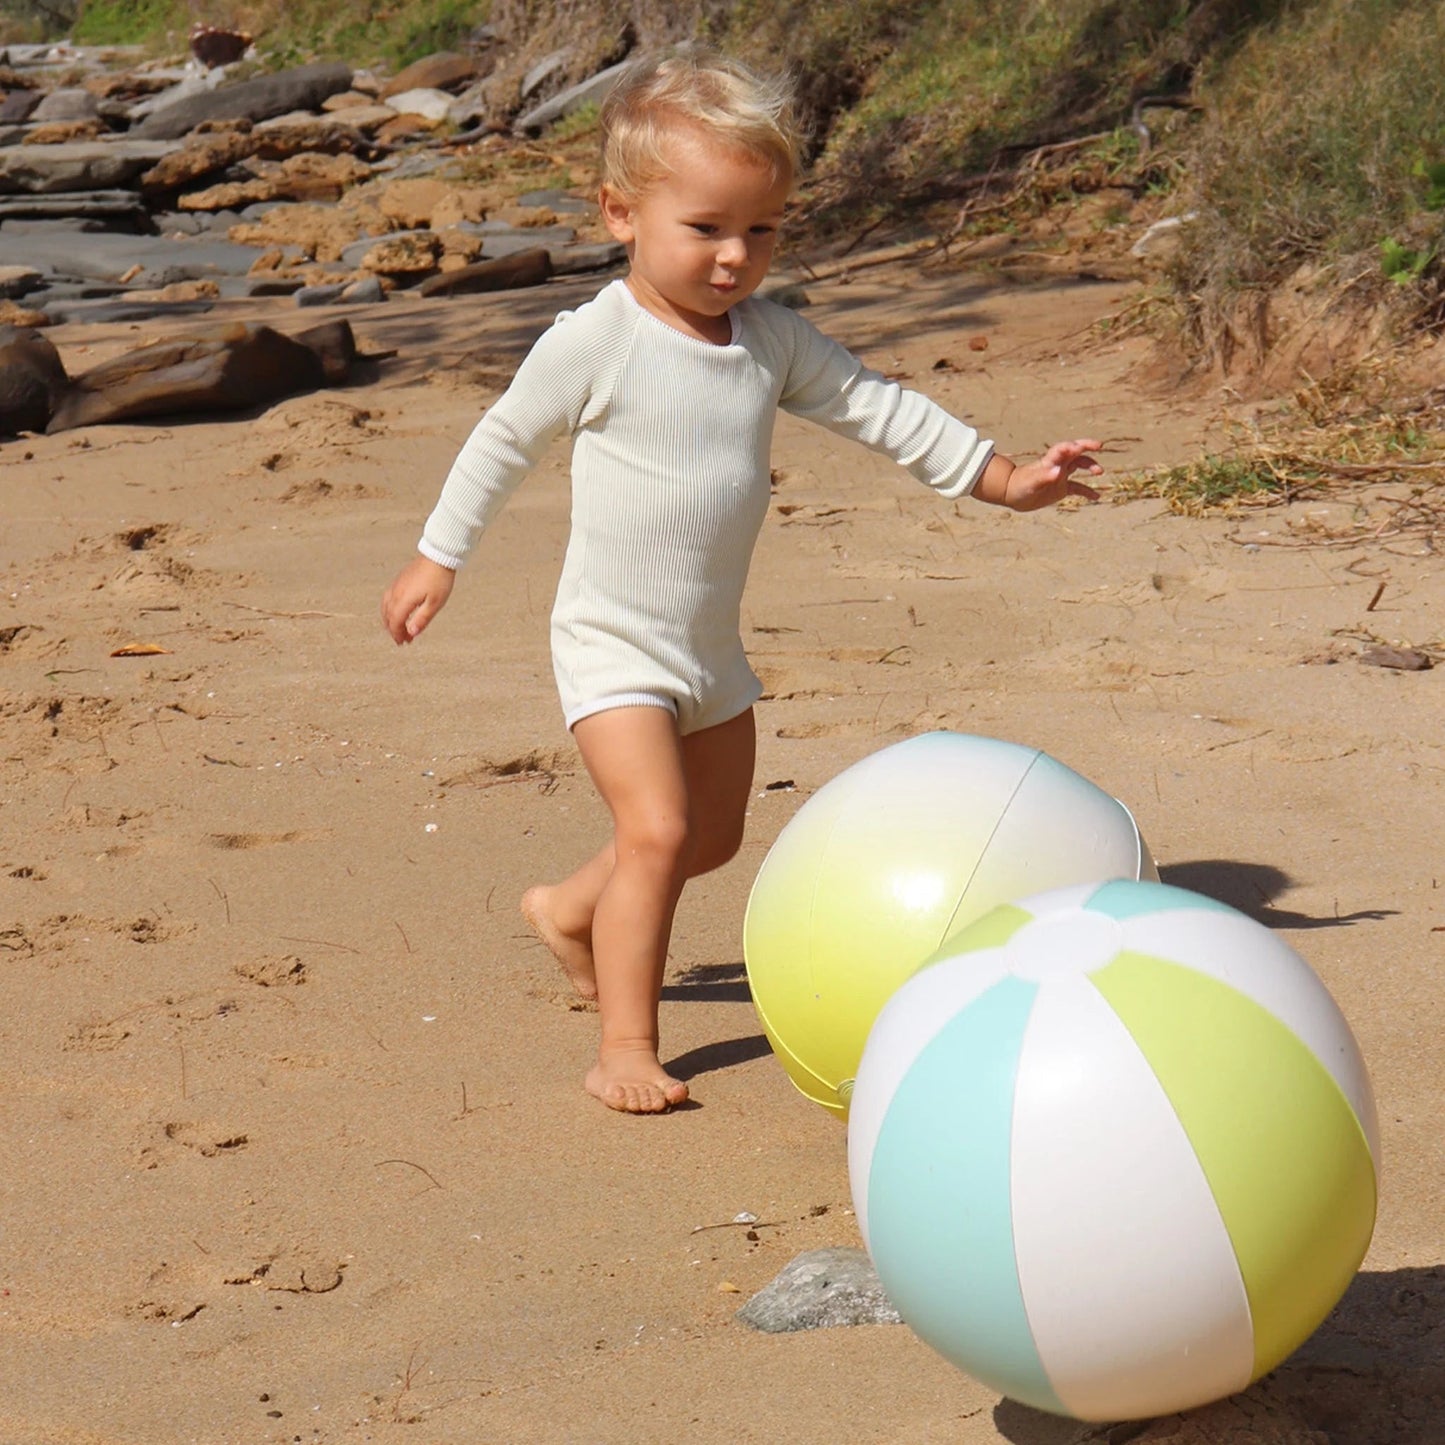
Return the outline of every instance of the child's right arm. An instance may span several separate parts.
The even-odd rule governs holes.
[[[445,604],[451,592],[455,577],[454,571],[419,555],[403,568],[384,595],[382,605],[383,626],[397,644],[408,643],[420,634]]]

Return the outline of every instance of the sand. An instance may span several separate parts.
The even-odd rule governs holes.
[[[1442,670],[1407,673],[1360,665],[1359,635],[1423,644],[1439,637],[1445,577],[1407,544],[1298,545],[1308,529],[1348,522],[1354,499],[1190,520],[1146,500],[1019,516],[938,500],[868,452],[785,419],[776,441],[777,493],[745,603],[747,638],[764,683],[757,784],[742,856],[685,896],[662,1003],[663,1062],[690,1082],[695,1106],[655,1119],[611,1115],[581,1090],[597,1029],[517,913],[525,886],[561,875],[604,837],[604,819],[560,721],[548,665],[546,618],[566,533],[565,451],[556,449],[517,495],[427,637],[398,651],[378,627],[379,593],[408,555],[456,447],[542,325],[599,284],[585,279],[516,295],[404,302],[353,314],[364,347],[398,351],[373,383],[295,398],[247,419],[100,428],[0,447],[4,577],[0,639],[0,1442],[10,1445],[161,1445],[165,1442],[935,1442],[1424,1445],[1445,1440],[1445,1215],[1438,1108],[1445,1071]],[[1320,972],[1357,1032],[1378,1092],[1386,1164],[1377,1231],[1360,1279],[1319,1335],[1274,1376],[1235,1400],[1152,1424],[1087,1428],[998,1400],[896,1325],[761,1336],[733,1320],[739,1306],[803,1249],[856,1243],[842,1126],[794,1091],[763,1041],[741,966],[741,913],[760,859],[798,805],[844,766],[888,742],[940,726],[1041,746],[1129,804],[1170,881],[1225,899],[1277,930]],[[984,276],[894,266],[810,286],[812,318],[885,370],[910,378],[1023,456],[1062,436],[1103,435],[1113,469],[1189,459],[1212,435],[1219,397],[1142,385],[1146,342],[1093,337],[1088,326],[1138,296],[1127,284],[1003,285]],[[186,325],[55,329],[71,370]],[[220,312],[304,324],[283,302]]]

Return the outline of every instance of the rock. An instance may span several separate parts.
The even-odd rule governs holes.
[[[417,89],[444,91],[453,91],[464,87],[476,75],[477,63],[474,59],[454,52],[444,51],[424,57],[407,66],[394,77],[382,85],[379,96],[384,100]]]
[[[381,281],[377,276],[373,275],[347,284],[341,292],[339,299],[344,302],[356,304],[370,304],[385,301],[386,293]]]
[[[183,210],[216,210],[241,207],[254,202],[280,199],[301,202],[337,200],[346,189],[370,177],[370,168],[363,162],[349,155],[331,156],[307,151],[277,163],[254,160],[248,166],[255,174],[252,180],[227,182],[181,195],[176,203]]]
[[[0,101],[0,124],[14,124],[26,122],[42,99],[41,92],[27,90],[17,90],[7,93]]]
[[[175,147],[173,142],[123,139],[112,141],[103,140],[46,146],[0,148],[0,195],[18,192],[49,194],[121,188],[160,162]]]
[[[52,302],[47,298],[46,303],[47,312],[53,321],[87,324],[134,324],[166,317],[204,315],[213,308],[210,301],[179,302],[118,300],[87,300]]]
[[[605,242],[579,245],[548,247],[554,275],[582,274],[623,265],[627,259],[626,246],[619,242]]]
[[[376,129],[373,137],[379,145],[394,146],[407,140],[428,134],[439,127],[442,122],[431,120],[419,114],[397,115]]]
[[[129,190],[99,190],[86,192],[69,192],[50,195],[22,195],[0,196],[0,222],[5,224],[6,234],[14,234],[16,223],[31,219],[53,219],[74,222],[73,229],[87,229],[95,223],[140,222],[146,218],[147,210],[140,196]]]
[[[571,56],[570,49],[561,49],[545,56],[524,73],[520,82],[519,92],[522,99],[527,99],[540,90],[550,81],[564,73]]]
[[[340,299],[347,286],[344,282],[326,284],[304,285],[294,292],[294,299],[299,307],[311,307],[332,304]]]
[[[623,61],[600,72],[588,80],[569,88],[537,106],[514,121],[513,128],[519,134],[536,134],[571,112],[589,103],[600,104],[630,62]]]
[[[60,88],[51,91],[43,96],[30,114],[29,119],[34,122],[65,122],[94,119],[98,117],[97,99],[85,88]]]
[[[329,96],[350,88],[353,74],[349,66],[342,63],[325,62],[222,86],[213,91],[189,96],[152,111],[132,133],[142,139],[173,139],[184,135],[206,119],[245,117],[257,122],[293,110],[317,111]]]
[[[441,240],[432,232],[404,232],[386,237],[372,245],[359,260],[359,267],[366,271],[399,278],[425,276],[435,271],[442,248]]]
[[[543,284],[553,273],[550,255],[545,248],[536,248],[493,260],[485,260],[476,264],[440,273],[424,281],[418,289],[422,296],[466,294],[523,288]]]
[[[564,191],[553,189],[525,192],[517,198],[515,204],[520,207],[528,208],[532,207],[544,208],[561,213],[590,213],[596,211],[596,204],[593,200],[581,198]]]
[[[254,409],[298,392],[316,389],[343,378],[355,354],[354,340],[343,322],[290,338],[266,326],[235,323],[199,338],[155,343],[107,362],[75,378],[51,417],[47,431],[55,433],[76,427],[152,416]]]
[[[198,23],[190,32],[189,45],[192,54],[209,70],[235,63],[243,57],[255,38],[245,31],[225,29]]]
[[[463,222],[480,223],[486,212],[486,192],[478,187],[458,185],[434,178],[388,180],[380,186],[376,199],[380,213],[400,229],[438,228]]]
[[[317,261],[335,261],[341,259],[344,249],[360,237],[375,237],[389,230],[389,224],[378,214],[368,215],[336,207],[299,204],[274,208],[258,219],[230,228],[229,237],[233,243],[258,247],[294,246]]]
[[[886,1297],[874,1267],[863,1249],[839,1247],[816,1249],[798,1256],[781,1270],[774,1280],[753,1296],[735,1317],[759,1331],[774,1333],[863,1324],[899,1324],[900,1316]]]
[[[181,188],[240,161],[255,153],[257,142],[250,132],[233,132],[207,135],[170,153],[141,175],[139,181],[142,191],[148,195],[161,195]]]
[[[419,116],[428,121],[439,123],[446,120],[452,103],[451,95],[436,89],[413,89],[387,96],[387,104],[401,116]]]
[[[21,305],[16,302],[8,300],[0,300],[0,326],[8,325],[24,329],[43,328],[52,324],[52,319],[46,312]]]
[[[388,105],[380,105],[369,103],[350,106],[331,113],[334,119],[343,124],[366,136],[372,135],[384,125],[397,119],[397,112]]]
[[[257,255],[256,250],[213,239],[179,240],[102,232],[92,233],[47,232],[40,235],[12,234],[8,224],[0,233],[0,263],[49,266],[70,276],[117,283],[125,276],[139,285],[160,286],[179,281],[247,274]]]
[[[103,134],[105,129],[98,119],[52,122],[29,127],[21,139],[23,145],[52,145],[94,139]]]
[[[0,265],[0,298],[13,299],[21,297],[45,285],[45,277],[43,273],[27,265]]]
[[[1429,654],[1421,649],[1393,646],[1386,644],[1369,644],[1361,651],[1359,661],[1365,665],[1403,671],[1422,671],[1432,669],[1433,662]]]
[[[0,324],[0,435],[12,435],[22,431],[43,431],[68,383],[66,372],[56,349],[48,340],[28,330]]]

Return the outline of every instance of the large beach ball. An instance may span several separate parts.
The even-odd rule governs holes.
[[[1239,1391],[1278,1365],[1317,1328],[1344,1292],[1365,1254],[1375,1221],[1378,1131],[1368,1074],[1349,1028],[1323,984],[1295,952],[1254,920],[1207,898],[1156,883],[1117,882],[1060,890],[998,908],[958,935],[893,996],[877,1018],[860,1065],[849,1118],[849,1168],[857,1218],[884,1288],[911,1329],[953,1363],[997,1391],[1040,1409],[1093,1421],[1148,1417],[1194,1407]]]
[[[817,791],[785,826],[761,865],[747,906],[743,950],[752,996],[769,1043],[793,1082],[806,1096],[842,1116],[868,1031],[884,1002],[946,938],[1001,902],[1056,887],[1111,878],[1158,877],[1128,809],[1100,788],[1038,749],[982,737],[937,730],[884,748],[854,764]]]

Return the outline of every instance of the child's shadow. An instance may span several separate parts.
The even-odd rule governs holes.
[[[744,965],[737,963],[696,966],[681,973],[661,990],[661,999],[678,1002],[752,1003]],[[670,1060],[666,1065],[669,1072],[685,1080],[706,1073],[740,1065],[770,1054],[770,1045],[761,1033],[720,1041],[698,1047]]]
[[[1271,865],[1220,859],[1188,861],[1160,866],[1160,882],[1198,893],[1230,906],[1270,928],[1301,929],[1346,926],[1365,921],[1376,921],[1397,914],[1400,910],[1385,908],[1361,909],[1342,914],[1337,910],[1331,914],[1319,917],[1274,907],[1273,900],[1288,890],[1296,882],[1286,871]]]
[[[1166,1419],[1174,1428],[1150,1420],[1091,1426],[1045,1414],[1007,1399],[995,1406],[994,1424],[1003,1437],[1017,1445],[1115,1445],[1178,1438],[1181,1445],[1233,1445],[1241,1439],[1263,1437],[1262,1423],[1271,1426],[1269,1439],[1327,1439],[1343,1445],[1432,1445],[1441,1439],[1445,1392],[1441,1361],[1445,1359],[1445,1265],[1361,1273],[1320,1329],[1279,1368],[1238,1396]]]

